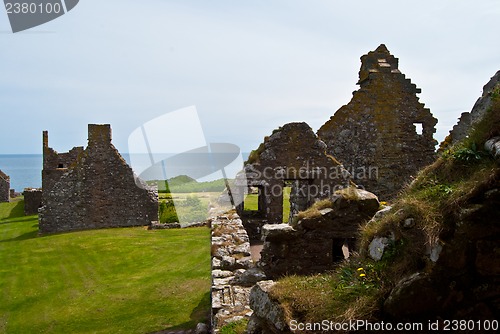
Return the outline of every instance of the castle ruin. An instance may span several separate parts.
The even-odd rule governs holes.
[[[10,177],[6,174],[0,170],[0,203],[3,202],[9,202],[10,200]]]
[[[437,143],[433,138],[437,121],[416,95],[421,92],[398,68],[398,59],[391,55],[383,43],[375,50],[361,57],[361,68],[359,72],[359,81],[360,89],[354,92],[352,100],[340,108],[316,133],[328,146],[327,152],[338,159],[352,175],[355,183],[374,193],[383,200],[394,197],[412,178],[421,168],[432,163],[435,159],[435,147]]]
[[[158,221],[158,193],[144,184],[140,188],[136,183],[136,176],[111,142],[111,129],[109,124],[103,125],[88,124],[88,148],[77,147],[66,153],[58,153],[48,146],[48,131],[43,131],[43,163],[42,180],[43,192],[42,199],[43,205],[40,210],[39,221],[39,228],[42,233],[102,228],[148,225],[153,221]]]
[[[483,119],[488,110],[492,107],[494,96],[500,94],[500,71],[497,71],[487,84],[483,86],[483,92],[482,96],[478,98],[471,111],[462,113],[457,124],[454,126],[445,140],[441,145],[441,149],[446,149],[448,144],[455,144],[462,140],[464,140],[473,126]]]
[[[43,193],[41,188],[25,188],[23,192],[24,200],[24,211],[25,215],[33,215],[38,214],[38,210],[42,207],[42,195]]]
[[[257,150],[252,152],[242,172],[237,175],[236,180],[237,191],[233,193],[236,203],[241,203],[235,208],[244,221],[249,217],[259,220],[261,225],[265,223],[276,224],[291,220],[294,215],[310,207],[316,199],[327,198],[337,190],[349,185],[350,176],[340,163],[325,153],[326,145],[315,134],[308,124],[303,123],[289,123],[274,131],[272,135],[266,138]],[[258,209],[253,211],[244,210],[245,194],[253,191],[258,192]],[[283,194],[286,187],[290,188],[290,203],[283,203]],[[290,217],[283,217],[283,205],[290,205]],[[245,226],[252,238],[259,232]]]

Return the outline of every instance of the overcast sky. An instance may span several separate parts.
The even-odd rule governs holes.
[[[115,0],[82,0],[73,10],[58,19],[24,32],[12,34],[5,11],[0,10],[0,154],[41,153],[42,130],[49,130],[50,146],[61,152],[87,144],[87,123],[111,123],[114,143],[121,152],[126,152],[128,136],[142,124],[171,111],[194,105],[198,111],[207,141],[237,144],[244,152],[255,149],[266,135],[279,126],[292,121],[307,121],[315,131],[339,108],[350,101],[357,82],[361,56],[382,43],[400,60],[400,70],[423,90],[419,98],[439,120],[436,139],[441,141],[463,111],[469,111],[482,91],[482,87],[500,67],[500,47],[499,39],[500,0],[462,1],[454,0],[388,1],[279,0],[145,0],[141,1]]]

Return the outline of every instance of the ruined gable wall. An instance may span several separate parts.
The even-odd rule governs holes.
[[[9,202],[10,200],[10,177],[8,176],[0,170],[0,203],[3,202]]]
[[[252,155],[245,168],[246,183],[250,185],[259,186],[263,194],[262,201],[264,216],[268,223],[281,223],[283,219],[283,188],[285,181],[289,181],[292,186],[291,191],[291,214],[307,209],[317,198],[326,198],[335,191],[347,185],[350,177],[344,173],[343,167],[325,152],[326,146],[306,123],[289,123],[274,131]],[[240,206],[239,213],[243,213]]]
[[[49,192],[55,184],[69,168],[69,167],[75,163],[79,155],[84,151],[83,147],[76,147],[65,153],[59,153],[53,149],[48,144],[48,131],[43,131],[43,158],[42,181],[42,190]]]
[[[327,151],[338,159],[353,175],[353,181],[384,199],[392,197],[415,175],[418,170],[435,160],[435,142],[433,135],[437,121],[418,99],[417,94],[421,91],[399,71],[397,58],[393,57],[383,44],[374,51],[362,57],[359,85],[360,89],[354,92],[352,100],[346,105],[340,108],[318,131],[318,135],[328,146]],[[417,133],[416,123],[421,124],[423,130],[421,134]]]
[[[40,219],[40,232],[53,232],[99,228],[147,225],[154,221],[158,220],[158,208],[157,193],[151,190],[140,188],[136,185],[133,172],[111,142],[111,131],[109,125],[89,125],[89,137],[88,146],[79,156],[77,160],[53,186],[50,192],[44,192],[44,206],[41,210]]]

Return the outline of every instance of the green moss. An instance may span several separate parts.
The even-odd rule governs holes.
[[[269,136],[264,136],[264,141],[260,144],[256,150],[251,151],[247,160],[244,164],[246,165],[255,163],[259,161],[260,154],[265,150],[265,143],[269,140]],[[280,128],[275,129],[272,131],[272,135],[282,130],[282,127],[278,127]]]
[[[252,150],[247,160],[244,164],[246,165],[255,163],[259,161],[259,157],[261,153],[265,150],[265,144],[263,141],[256,150]]]

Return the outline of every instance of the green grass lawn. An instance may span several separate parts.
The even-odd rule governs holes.
[[[210,310],[210,244],[209,229],[205,228],[148,231],[142,228],[117,228],[38,236],[37,216],[23,217],[23,202],[19,200],[12,203],[0,203],[0,333],[148,333],[169,328],[192,328],[199,322],[206,321]]]

